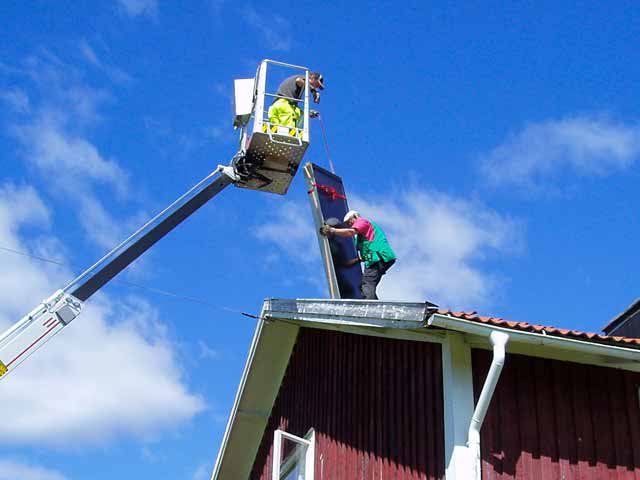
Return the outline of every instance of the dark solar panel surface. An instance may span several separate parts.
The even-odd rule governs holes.
[[[346,262],[357,257],[357,253],[352,238],[332,237],[329,240],[339,289],[341,298],[352,299],[362,298],[360,287],[362,272],[359,264],[350,267],[344,266]],[[340,223],[349,209],[343,184],[341,178],[312,163],[313,171],[321,209],[325,222],[333,218],[338,219]]]

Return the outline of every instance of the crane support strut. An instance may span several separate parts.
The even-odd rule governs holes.
[[[17,366],[42,345],[78,316],[82,309],[84,303],[72,295],[58,290],[22,319],[0,337],[0,352],[2,352],[2,360],[0,360],[0,378]]]
[[[161,239],[231,183],[233,179],[221,172],[223,167],[219,167],[180,197],[119,245],[112,250],[62,289],[57,291],[17,322],[0,336],[0,379],[10,372],[78,316],[81,312],[85,301]]]
[[[236,81],[236,115],[234,126],[240,129],[240,150],[228,166],[221,165],[168,206],[63,288],[54,294],[0,335],[0,379],[4,377],[79,315],[84,302],[170,232],[229,185],[233,183],[237,187],[285,195],[309,144],[309,70],[305,67],[268,60],[263,60],[254,79],[241,79]],[[304,93],[300,99],[291,99],[304,103],[304,112],[301,125],[289,128],[274,124],[265,115],[265,99],[279,96],[266,91],[266,77],[268,64],[296,70],[305,80]],[[250,131],[247,127],[252,118],[254,123]]]

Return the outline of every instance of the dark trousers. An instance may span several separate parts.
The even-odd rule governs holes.
[[[361,289],[364,300],[365,299],[377,300],[376,290],[377,286],[380,282],[382,277],[395,262],[395,259],[388,262],[380,261],[375,263],[369,267],[365,267],[362,277],[361,285]]]

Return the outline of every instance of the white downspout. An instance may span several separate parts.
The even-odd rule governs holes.
[[[468,434],[468,445],[473,466],[474,475],[473,480],[481,480],[480,430],[493,395],[505,360],[505,347],[509,339],[509,335],[505,333],[497,331],[493,331],[490,335],[490,340],[493,347],[493,355],[492,362],[476,406],[470,424]]]

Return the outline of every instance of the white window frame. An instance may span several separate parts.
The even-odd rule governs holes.
[[[282,442],[283,438],[304,446],[306,448],[305,455],[305,480],[314,480],[315,440],[315,431],[311,428],[304,438],[299,437],[278,429],[274,431],[273,454],[272,480],[281,480],[280,476],[281,472]]]

